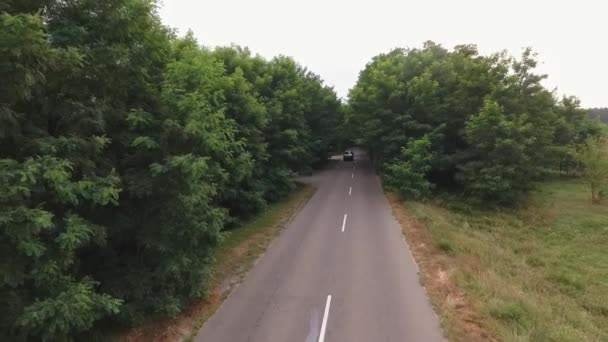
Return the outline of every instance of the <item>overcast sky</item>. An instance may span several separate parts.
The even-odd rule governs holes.
[[[281,54],[294,57],[298,62],[318,74],[344,98],[355,83],[359,72],[372,57],[395,47],[421,47],[424,41],[432,40],[450,48],[458,44],[470,43],[477,44],[481,53],[486,54],[505,49],[518,56],[523,47],[530,46],[541,55],[539,71],[550,75],[545,85],[550,88],[558,87],[558,93],[578,96],[586,107],[608,107],[608,6],[601,0],[562,1],[558,0],[420,0],[416,1],[406,0],[298,0],[162,0],[160,14],[165,24],[175,28],[183,35],[190,28],[201,44],[211,47],[233,43],[249,47],[251,51],[268,58]]]

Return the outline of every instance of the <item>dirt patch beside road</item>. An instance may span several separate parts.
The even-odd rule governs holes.
[[[395,194],[387,194],[387,195],[395,216],[401,225],[403,232],[417,264],[419,268],[421,280],[429,295],[435,309],[439,313],[443,327],[448,338],[453,341],[498,341],[494,337],[490,336],[476,312],[467,299],[465,293],[458,287],[453,279],[453,261],[441,250],[437,246],[424,224],[409,214],[407,209]]]

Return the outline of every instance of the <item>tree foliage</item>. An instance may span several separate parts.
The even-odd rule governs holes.
[[[465,136],[469,146],[467,160],[462,164],[458,165],[460,171],[458,175],[466,190],[480,200],[489,201],[508,202],[512,201],[530,188],[529,177],[535,177],[537,171],[531,159],[532,155],[531,150],[535,142],[535,136],[532,126],[525,116],[510,120],[505,116],[502,108],[495,101],[487,100],[481,110],[479,114],[470,117],[465,126]]]
[[[386,184],[389,188],[395,190],[401,197],[408,198],[419,199],[429,194],[434,185],[426,179],[427,174],[431,169],[431,163],[435,157],[429,136],[425,136],[416,140],[410,140],[402,149],[400,156],[386,166]]]
[[[386,175],[390,185],[397,182],[395,171],[403,167],[403,149],[410,141],[432,136],[432,152],[434,156],[429,170],[421,169],[427,180],[441,189],[458,190],[483,203],[511,203],[531,188],[534,181],[551,173],[573,169],[576,163],[568,152],[569,147],[601,132],[600,123],[588,119],[577,98],[569,97],[558,100],[554,94],[543,87],[541,82],[546,76],[535,73],[536,55],[529,49],[524,50],[520,58],[514,58],[503,52],[487,56],[479,55],[474,45],[459,45],[450,51],[432,42],[426,42],[422,49],[397,49],[374,57],[361,73],[357,83],[350,93],[346,121],[370,152],[374,161]],[[411,155],[428,151],[409,151]],[[406,157],[415,160],[424,156],[412,156]],[[409,175],[402,174],[405,183]]]
[[[577,159],[581,164],[583,177],[589,186],[592,202],[598,203],[606,194],[608,183],[608,138],[605,136],[588,138],[585,142],[577,146],[575,153]]]
[[[160,23],[153,0],[55,0],[47,1],[10,1],[0,4],[0,264],[1,271],[0,302],[5,311],[0,318],[0,340],[75,340],[104,323],[135,324],[152,315],[171,316],[179,312],[190,299],[205,295],[214,247],[222,240],[222,232],[263,209],[267,203],[284,197],[292,188],[292,174],[307,171],[325,157],[330,145],[336,144],[338,126],[342,120],[342,107],[333,90],[322,83],[321,79],[286,56],[267,60],[234,46],[211,50],[203,47],[189,34],[181,39]]]

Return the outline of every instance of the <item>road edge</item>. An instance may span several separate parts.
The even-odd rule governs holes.
[[[213,266],[216,276],[210,281],[209,294],[206,298],[195,301],[176,318],[157,321],[150,321],[141,326],[132,329],[116,339],[116,341],[136,342],[145,341],[165,342],[182,341],[193,341],[199,331],[207,320],[220,309],[224,302],[230,295],[247,277],[250,272],[265,253],[281,235],[289,224],[308,202],[316,192],[317,188],[313,185],[297,182],[298,186],[285,200],[270,205],[268,209],[264,211],[251,221],[242,227],[242,234],[247,236],[236,245],[228,247],[225,251],[219,252],[225,254],[217,258],[224,259]],[[263,221],[272,215],[270,224],[257,227],[250,227],[258,221]],[[231,262],[223,264],[230,256]]]
[[[210,317],[221,308],[226,300],[246,279],[250,272],[264,255],[268,249],[272,246],[302,209],[317,191],[316,187],[310,184],[300,182],[296,182],[300,188],[294,191],[284,202],[278,203],[275,205],[283,205],[287,206],[285,216],[281,215],[275,222],[269,226],[265,226],[263,230],[275,228],[275,230],[268,240],[266,239],[261,247],[261,251],[247,264],[245,268],[237,269],[232,270],[219,281],[219,285],[221,289],[220,298],[220,304],[205,313],[197,320],[187,336],[183,336],[182,341],[193,341],[200,330]],[[265,233],[261,231],[251,235],[251,239],[246,243],[253,243],[254,237]],[[237,280],[226,286],[226,282],[236,278]],[[292,201],[296,202],[292,208],[289,204]]]
[[[418,270],[419,279],[426,292],[435,312],[439,317],[443,334],[449,341],[498,341],[495,337],[491,336],[478,315],[472,308],[463,290],[459,288],[451,277],[453,268],[450,264],[449,257],[438,249],[430,233],[422,222],[410,214],[405,204],[396,194],[389,192],[384,193],[391,207],[393,215],[400,225],[403,236],[411,257]]]

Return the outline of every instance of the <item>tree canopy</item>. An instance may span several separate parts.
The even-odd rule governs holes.
[[[567,148],[601,132],[600,124],[588,118],[575,97],[557,98],[554,93],[544,88],[541,82],[546,76],[535,73],[537,61],[532,49],[525,49],[520,58],[514,58],[503,52],[485,56],[479,55],[474,45],[460,45],[451,50],[429,41],[420,49],[397,49],[374,57],[361,73],[357,83],[349,95],[349,108],[346,119],[354,133],[369,150],[376,165],[385,173],[389,186],[407,194],[427,193],[430,185],[418,179],[414,182],[420,186],[417,190],[412,188],[412,175],[424,172],[425,179],[440,190],[456,190],[485,203],[511,203],[531,188],[532,182],[557,170],[574,166]],[[434,155],[429,167],[404,163],[404,158],[413,161],[422,159],[411,154],[430,153]],[[397,170],[408,177],[394,177]],[[431,148],[423,148],[429,140]],[[405,156],[401,150],[407,146]]]
[[[5,311],[0,318],[0,340],[53,340],[76,339],[106,323],[129,325],[138,323],[148,316],[175,316],[189,300],[205,295],[213,248],[222,240],[222,232],[263,209],[268,202],[279,200],[293,188],[292,174],[307,171],[325,157],[329,147],[337,143],[337,128],[342,120],[341,104],[332,88],[325,86],[320,78],[287,56],[267,60],[237,46],[209,49],[201,46],[190,33],[180,38],[160,23],[153,0],[52,0],[48,1],[4,1],[0,6],[0,183],[0,265],[1,271],[0,302]]]

